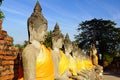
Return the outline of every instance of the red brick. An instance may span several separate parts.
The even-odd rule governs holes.
[[[0,50],[0,54],[5,54],[7,52],[1,51]]]
[[[13,60],[13,62],[16,58],[16,56],[7,56],[3,57],[3,59],[8,60]]]
[[[14,61],[10,61],[4,60],[3,62],[2,60],[2,65],[7,65],[14,64]]]
[[[0,55],[0,59],[1,59],[5,56],[2,55]]]
[[[3,68],[5,69],[3,70],[8,69],[6,70],[10,69],[9,65],[5,65]]]
[[[0,44],[6,44],[6,41],[4,40],[0,40]]]
[[[8,36],[7,37],[6,35],[5,40],[12,42],[12,38]]]
[[[0,72],[3,71],[3,68],[4,67],[0,66]]]
[[[14,68],[14,66],[13,65],[9,65],[10,69],[13,70]]]
[[[14,70],[17,70],[18,66],[17,68],[18,65],[18,62],[20,61],[16,60],[18,53],[18,49],[16,47],[12,46],[12,38],[8,36],[7,31],[3,30],[1,30],[2,28],[2,23],[0,26],[0,80],[13,80],[14,77],[17,77],[15,76],[19,74],[16,72],[14,74]]]
[[[0,45],[0,50],[3,50],[4,48],[4,46],[2,45]]]
[[[13,75],[14,73],[14,71],[12,70],[4,70],[1,75],[4,76],[9,75]]]
[[[6,37],[7,35],[7,31],[3,30],[2,31],[2,35]]]
[[[0,40],[3,40],[4,38],[4,36],[2,35],[0,35]]]
[[[15,75],[8,75],[1,77],[0,80],[13,80],[14,76]]]

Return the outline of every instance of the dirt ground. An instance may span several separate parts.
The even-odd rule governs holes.
[[[108,71],[110,72],[104,72],[104,80],[120,80],[120,73],[116,73],[112,72]]]

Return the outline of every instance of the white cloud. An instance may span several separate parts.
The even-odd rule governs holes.
[[[120,20],[120,11],[118,10],[114,11],[114,12],[112,16],[114,20]]]
[[[27,16],[26,15],[19,11],[12,9],[5,7],[4,6],[3,10],[8,12],[11,13],[23,16]]]

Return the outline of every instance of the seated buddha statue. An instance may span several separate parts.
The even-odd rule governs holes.
[[[57,80],[69,80],[69,76],[68,78],[69,73],[67,72],[68,70],[68,66],[67,65],[68,61],[64,55],[63,51],[61,50],[63,45],[64,37],[59,28],[59,26],[57,22],[56,24],[53,31],[52,32],[52,36],[51,34],[52,38],[52,53],[54,65],[54,74],[55,72],[54,79]]]
[[[24,76],[18,80],[54,80],[54,67],[52,57],[51,49],[46,48],[46,47],[47,46],[43,45],[43,42],[45,41],[45,37],[47,32],[47,21],[43,16],[41,12],[41,10],[42,10],[38,1],[37,2],[35,6],[34,11],[31,16],[28,20],[28,27],[29,39],[29,43],[24,49],[22,53],[22,57],[23,69]]]

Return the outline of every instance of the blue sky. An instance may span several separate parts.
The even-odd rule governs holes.
[[[48,21],[48,31],[53,30],[56,23],[57,21],[59,24],[61,32],[65,35],[67,32],[69,35],[71,40],[74,40],[74,35],[77,34],[76,28],[77,29],[79,23],[86,20],[90,20],[94,18],[98,18],[98,19],[102,18],[103,19],[115,21],[117,23],[116,27],[120,27],[120,0],[39,0],[40,4],[42,8],[42,12],[44,16]],[[25,41],[23,40],[28,40],[27,24],[27,20],[30,16],[33,11],[35,5],[37,0],[4,0],[2,6],[1,4],[1,9],[4,13],[6,17],[5,18],[3,24],[3,30],[6,30],[10,36],[12,36],[14,39],[14,43],[17,44],[21,44]]]

